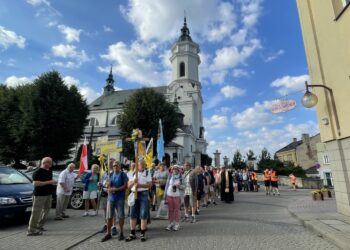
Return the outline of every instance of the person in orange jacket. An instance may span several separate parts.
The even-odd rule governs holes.
[[[252,171],[250,173],[250,178],[253,184],[253,190],[254,192],[258,192],[257,179],[257,177],[256,172]]]
[[[271,187],[270,189],[271,183],[271,176],[270,171],[269,169],[265,169],[264,173],[262,174],[264,175],[263,178],[265,186],[266,195],[270,195]]]
[[[278,177],[277,172],[273,169],[272,168],[270,172],[271,174],[271,184],[273,196],[274,195],[278,194],[276,195],[280,196],[279,190],[278,187]]]

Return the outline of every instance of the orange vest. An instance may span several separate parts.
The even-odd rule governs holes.
[[[253,181],[257,180],[256,173],[255,172],[251,172],[251,178]]]
[[[276,182],[278,181],[278,177],[276,171],[272,171],[271,174],[271,181]]]
[[[264,181],[270,181],[271,179],[271,177],[270,172],[265,170],[264,173]]]

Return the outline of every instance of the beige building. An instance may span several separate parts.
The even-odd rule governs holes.
[[[338,211],[342,213],[350,216],[350,103],[349,99],[350,93],[350,37],[349,33],[350,27],[350,0],[329,0],[325,1],[315,0],[297,0],[298,8],[311,81],[311,84],[324,86],[312,88],[312,92],[318,96],[317,113],[323,146],[320,146],[323,154],[327,156],[330,165],[328,165],[332,172]]]
[[[316,144],[320,142],[320,135],[318,134],[314,136],[310,137],[309,134],[303,134],[301,140],[297,140],[296,138],[293,138],[293,142],[284,147],[276,152],[276,155],[279,160],[283,162],[292,162],[296,166],[300,166],[305,169],[308,169],[315,166],[318,163],[317,150]]]

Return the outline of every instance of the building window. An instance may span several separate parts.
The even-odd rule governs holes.
[[[117,116],[115,116],[111,121],[111,125],[117,125]]]
[[[180,77],[184,77],[185,75],[185,64],[186,63],[182,62],[180,64]]]
[[[97,119],[95,118],[90,118],[88,126],[90,127],[95,126],[99,126],[99,123]]]
[[[323,155],[324,164],[327,165],[331,164],[330,163],[330,161],[328,155]]]

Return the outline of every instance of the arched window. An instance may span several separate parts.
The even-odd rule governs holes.
[[[88,126],[92,127],[93,126],[99,126],[99,123],[97,119],[95,118],[90,118]]]
[[[111,125],[117,125],[117,116],[115,116],[111,121]]]
[[[186,63],[182,62],[180,64],[180,77],[184,77],[185,75],[185,64]]]

